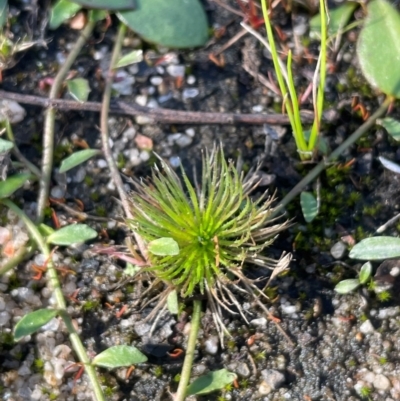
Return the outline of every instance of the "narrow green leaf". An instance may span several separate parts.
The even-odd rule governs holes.
[[[85,162],[91,158],[100,154],[101,154],[101,151],[94,149],[86,149],[79,151],[75,152],[62,161],[60,166],[59,173],[63,173]]]
[[[333,36],[337,34],[346,26],[359,3],[348,1],[334,9],[329,9],[329,18],[328,35]],[[319,38],[321,30],[321,18],[319,13],[310,19],[310,37],[315,38]]]
[[[167,299],[167,305],[168,309],[171,314],[178,314],[179,310],[178,296],[176,290],[174,290],[170,292]]]
[[[360,286],[360,281],[357,279],[348,279],[346,280],[340,281],[335,287],[334,289],[337,293],[342,294],[346,294],[351,292]]]
[[[58,0],[52,7],[50,13],[50,18],[49,25],[50,29],[55,29],[59,27],[63,23],[72,17],[81,9],[80,5],[73,3],[67,0]]]
[[[158,0],[136,0],[136,7],[134,11],[118,12],[117,15],[126,25],[149,42],[172,48],[190,48],[204,45],[208,38],[208,28],[206,15],[200,1],[196,0],[176,0],[172,1]]]
[[[147,361],[147,357],[136,348],[131,346],[123,345],[120,345],[111,347],[99,354],[92,360],[92,364],[97,366],[104,367],[110,369],[132,365],[142,363]]]
[[[354,246],[350,252],[349,257],[353,259],[366,260],[381,260],[400,257],[400,238],[387,236],[382,236],[378,237],[373,237],[364,239]]]
[[[383,127],[394,140],[399,141],[400,141],[400,121],[390,117],[384,117],[386,118],[376,120],[378,121],[375,122]]]
[[[162,256],[174,255],[178,255],[179,253],[179,245],[174,239],[170,238],[163,237],[149,242],[148,247],[148,251],[155,255]]]
[[[306,222],[308,223],[314,220],[318,213],[318,203],[313,194],[309,192],[302,192],[300,198],[300,202],[302,210],[302,212]]]
[[[75,224],[73,225],[69,225],[61,228],[49,235],[46,242],[56,245],[60,245],[67,246],[76,243],[81,243],[86,241],[97,237],[97,232],[88,226],[84,224]]]
[[[368,4],[367,9],[368,13],[363,27],[359,35],[357,46],[357,52],[361,69],[369,83],[384,93],[399,98],[400,96],[400,69],[393,67],[399,64],[400,56],[400,14],[390,3],[384,0],[373,0]]]
[[[4,181],[0,181],[0,199],[4,198],[8,198],[10,196],[17,190],[23,186],[27,180],[31,178],[31,174],[27,173],[21,173],[9,177]]]
[[[8,1],[6,0],[0,0],[0,28],[3,28],[5,25],[7,21],[8,13]]]
[[[6,152],[14,147],[14,145],[11,141],[5,140],[0,138],[0,153],[2,153]]]
[[[128,53],[121,57],[118,61],[115,67],[116,68],[120,68],[136,63],[141,62],[143,59],[143,51],[141,50],[135,50],[133,51]]]
[[[135,9],[135,0],[71,0],[75,3],[77,3],[86,8],[89,8],[105,10],[131,10]]]
[[[29,313],[22,318],[16,325],[14,331],[14,337],[15,341],[18,341],[25,336],[29,335],[35,332],[57,315],[59,311],[52,309],[42,309]]]
[[[211,372],[207,374],[196,379],[188,386],[186,394],[187,396],[194,395],[198,395],[207,394],[214,391],[222,389],[226,386],[232,383],[237,377],[237,375],[225,369],[222,369],[217,371]]]
[[[67,88],[70,95],[76,100],[82,103],[86,101],[87,101],[90,90],[89,84],[87,79],[81,78],[76,78],[67,81]]]
[[[361,268],[359,276],[359,280],[361,284],[365,284],[369,279],[371,277],[372,269],[372,265],[370,262],[366,262]]]

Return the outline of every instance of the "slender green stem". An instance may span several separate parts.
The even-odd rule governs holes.
[[[54,147],[54,128],[56,109],[50,105],[45,113],[45,117],[43,137],[43,150],[40,185],[37,208],[37,222],[40,223],[43,221],[45,208],[48,200],[53,165]],[[93,21],[89,21],[81,33],[74,47],[69,54],[63,65],[62,65],[55,78],[49,94],[49,99],[52,100],[58,97],[60,90],[69,71],[74,62],[93,31],[95,24]]]
[[[325,4],[325,0],[320,0],[321,33],[321,45],[319,58],[316,73],[316,78],[314,84],[317,88],[316,102],[314,102],[314,122],[311,131],[308,146],[308,151],[313,151],[317,143],[317,141],[320,131],[320,125],[324,102],[324,94],[326,75],[327,53],[328,32],[327,31],[327,16]],[[318,73],[318,65],[319,67],[319,83],[317,83]]]
[[[119,60],[123,40],[126,33],[126,24],[120,23],[117,37],[115,41],[106,82],[102,103],[100,121],[102,145],[105,157],[113,180],[116,186],[125,214],[129,220],[133,218],[129,200],[116,164],[114,160],[109,142],[109,137],[108,120],[112,88],[113,80],[115,73],[115,66]],[[135,240],[141,252],[142,256],[146,257],[147,253],[143,240],[136,232],[133,232]]]
[[[33,255],[34,251],[36,250],[36,246],[32,245],[28,245],[30,246],[25,246],[18,249],[15,255],[0,267],[0,275],[4,274],[15,267],[24,260],[29,258],[29,257]]]
[[[182,369],[181,376],[177,392],[174,398],[174,401],[185,401],[186,393],[190,378],[193,362],[196,343],[197,341],[201,315],[201,300],[193,300],[193,310],[191,320],[191,326],[186,353]]]
[[[14,146],[12,150],[16,158],[28,168],[36,177],[40,178],[41,174],[40,170],[32,163],[22,155],[15,142],[15,140],[11,125],[9,121],[10,120],[5,120],[4,124],[6,129],[7,138],[14,144]]]
[[[362,125],[336,149],[326,158],[319,163],[288,193],[278,205],[271,216],[271,218],[279,214],[287,204],[293,200],[305,187],[309,184],[333,161],[345,150],[354,143],[374,125],[376,120],[384,114],[389,106],[393,99],[389,97],[387,97],[384,102],[366,122]]]
[[[50,249],[37,228],[25,213],[12,202],[6,199],[0,201],[11,210],[25,223],[30,234],[33,239],[37,244],[42,253],[47,260],[47,277],[54,292],[57,306],[59,313],[66,325],[71,343],[81,363],[85,365],[85,370],[90,380],[95,396],[96,401],[105,401],[101,386],[98,380],[94,366],[90,362],[85,349],[75,328],[69,315],[66,310],[66,302],[58,278],[57,273],[52,261],[52,257]]]

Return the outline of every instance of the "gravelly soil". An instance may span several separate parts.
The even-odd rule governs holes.
[[[345,296],[336,294],[332,289],[341,278],[355,278],[360,265],[348,258],[348,241],[371,235],[378,226],[397,213],[399,193],[398,176],[383,170],[375,158],[380,155],[397,160],[397,147],[382,130],[374,129],[322,175],[318,185],[308,188],[320,190],[321,214],[311,225],[304,222],[298,200],[288,206],[288,217],[294,219],[291,228],[280,236],[269,253],[276,258],[284,251],[295,254],[289,274],[272,282],[268,293],[272,301],[267,305],[294,344],[290,343],[249,299],[240,299],[249,314],[249,326],[238,316],[223,316],[232,336],[222,349],[206,302],[193,373],[193,377],[224,367],[238,374],[237,385],[197,400],[395,400],[400,400],[400,308],[395,284],[390,283],[391,299],[380,303],[376,292],[364,288]],[[190,301],[179,319],[165,312],[150,337],[151,323],[144,320],[154,305],[139,310],[138,300],[143,289],[125,276],[123,263],[93,252],[93,246],[102,243],[122,245],[128,232],[118,220],[122,215],[105,161],[98,158],[64,175],[54,174],[53,195],[59,190],[69,206],[74,208],[74,198],[81,199],[88,214],[108,218],[106,222],[87,220],[88,224],[106,234],[89,244],[55,251],[56,262],[75,271],[63,278],[64,293],[68,296],[80,289],[74,300],[70,300],[69,311],[80,327],[81,335],[91,356],[110,346],[123,343],[136,345],[149,357],[148,363],[138,365],[127,380],[126,369],[100,373],[109,400],[168,400],[176,388],[182,359],[171,356],[174,349],[185,348],[190,319]],[[179,158],[185,167],[200,165],[200,149],[211,148],[216,141],[221,142],[228,157],[241,157],[247,170],[261,160],[261,171],[269,189],[282,198],[312,166],[300,164],[288,127],[141,125],[132,119],[112,116],[109,121],[113,152],[125,177],[147,175],[155,157],[134,142],[141,135],[152,139],[156,153],[173,163]],[[74,381],[75,368],[64,370],[74,359],[61,321],[54,320],[41,332],[14,344],[10,332],[19,318],[31,310],[51,305],[51,293],[44,278],[33,280],[32,265],[44,262],[37,255],[0,279],[0,375],[2,400],[92,400],[86,376]],[[129,73],[137,79],[130,95],[120,97],[127,101],[140,101],[174,109],[225,112],[268,112],[281,102],[242,68],[250,55],[257,70],[265,75],[272,65],[255,39],[247,37],[225,52],[225,65],[222,69],[209,61],[208,54],[237,32],[239,19],[210,2],[207,9],[214,24],[224,25],[234,19],[223,38],[206,48],[190,52],[174,52],[178,64],[186,67],[186,80],[180,89],[166,71],[171,62],[159,67],[143,64]],[[327,89],[328,108],[336,109],[335,119],[324,126],[327,140],[332,150],[363,121],[348,105],[355,94],[372,110],[379,104],[375,95],[361,90],[365,84],[359,76],[354,55],[354,32],[344,38],[342,61],[336,63],[336,72],[329,75]],[[54,33],[48,49],[34,48],[28,51],[15,67],[4,72],[3,89],[44,96],[47,90],[38,88],[40,79],[55,74],[59,59],[77,35],[65,27]],[[91,147],[101,148],[98,115],[92,113],[60,112],[57,117],[56,166],[81,139]],[[100,101],[104,82],[98,72],[102,64],[95,60],[102,53],[105,60],[110,53],[115,30],[111,28],[102,40],[92,41],[73,67],[89,79],[92,90],[89,100]],[[41,153],[42,109],[25,105],[27,116],[14,130],[21,151],[39,166]],[[35,210],[37,188],[35,184],[18,192],[15,199],[29,214]],[[300,90],[305,88],[314,66],[300,59],[295,69]],[[2,224],[19,236],[24,227],[1,207]],[[288,35],[287,44],[293,43],[292,22],[282,10],[276,20]],[[54,206],[61,223],[74,221],[74,217],[62,208]],[[259,277],[266,272],[249,267],[249,277]],[[308,11],[299,8],[300,19],[307,27]],[[194,98],[185,98],[184,91],[190,88],[199,92]],[[330,249],[335,245],[343,250],[335,259]],[[118,319],[115,314],[126,303],[128,310]],[[161,84],[153,85],[153,77],[161,77]],[[398,235],[395,225],[386,234]],[[98,30],[95,39],[103,37]]]

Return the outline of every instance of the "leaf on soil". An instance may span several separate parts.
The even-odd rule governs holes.
[[[170,313],[173,314],[178,314],[179,310],[179,306],[177,292],[178,291],[174,290],[170,292],[167,299],[167,307]]]
[[[166,237],[163,237],[149,242],[148,247],[148,251],[155,255],[160,256],[169,256],[178,255],[179,253],[179,245],[174,239]]]
[[[136,348],[131,346],[123,345],[120,345],[111,347],[99,354],[92,360],[92,364],[97,366],[104,367],[110,369],[121,367],[130,366],[136,364],[142,363],[147,361],[147,357]]]
[[[55,245],[59,245],[66,246],[77,243],[81,243],[86,241],[97,237],[97,232],[88,226],[84,224],[73,224],[61,228],[55,231],[47,237],[47,242]]]
[[[7,198],[13,194],[13,193],[24,185],[27,180],[31,178],[31,174],[27,173],[20,173],[22,174],[17,174],[9,177],[4,181],[0,181],[0,199]]]
[[[87,101],[88,97],[89,94],[91,90],[89,85],[88,80],[87,80],[83,78],[77,78],[75,79],[67,80],[67,88],[70,95],[76,100],[82,103]]]
[[[7,21],[8,13],[8,1],[6,0],[0,0],[0,28],[3,28],[5,25]]]
[[[67,0],[59,0],[51,7],[50,15],[49,28],[53,30],[57,28],[63,23],[74,16],[81,8],[81,6],[77,4],[71,2]]]
[[[14,145],[11,141],[5,140],[0,138],[0,154],[6,152],[14,147]]]
[[[141,62],[143,59],[143,51],[141,50],[135,50],[133,51],[128,53],[124,55],[120,58],[115,66],[115,68],[120,68],[133,64]]]
[[[135,9],[136,0],[72,0],[73,2],[81,5],[86,8],[91,8],[103,10],[131,10]]]
[[[101,154],[101,151],[94,149],[86,149],[79,151],[75,152],[62,161],[60,167],[59,172],[62,173],[66,172],[71,169],[85,162],[91,158],[100,154]]]
[[[350,252],[349,257],[353,259],[366,260],[381,260],[400,257],[400,238],[387,236],[382,236],[378,237],[373,237],[364,239],[354,246]]]
[[[16,325],[14,331],[14,340],[18,341],[22,338],[35,332],[57,315],[59,311],[52,309],[42,309],[29,313],[22,318]]]
[[[158,0],[136,0],[136,7],[134,11],[117,12],[118,17],[131,29],[149,42],[172,48],[190,48],[204,45],[208,39],[208,28],[206,15],[200,1],[196,0],[176,0],[172,1]]]
[[[318,213],[318,203],[313,194],[309,192],[302,192],[300,198],[300,202],[302,210],[303,215],[306,222],[308,223],[314,220]]]
[[[334,290],[338,293],[341,294],[346,294],[351,292],[356,289],[360,285],[360,281],[357,279],[349,279],[341,281],[335,286]]]
[[[329,19],[328,34],[330,37],[337,34],[346,26],[358,4],[359,3],[349,1],[336,8],[329,11]],[[320,14],[316,14],[310,21],[310,37],[315,38],[320,38],[321,30],[321,21]]]
[[[375,122],[383,127],[394,140],[399,141],[400,141],[400,121],[390,117],[384,117],[386,118],[376,120],[378,121]]]
[[[187,396],[194,395],[198,395],[207,394],[214,391],[222,389],[226,386],[232,383],[237,377],[237,375],[225,369],[222,369],[217,371],[211,372],[203,376],[201,376],[196,379],[188,386],[186,394]]]
[[[377,158],[379,159],[379,160],[385,168],[395,173],[400,174],[400,165],[389,160],[381,156]]]
[[[372,271],[372,265],[370,262],[366,262],[361,268],[359,276],[359,280],[361,284],[365,284],[369,279],[371,277]]]
[[[367,9],[368,13],[363,27],[359,35],[357,46],[357,52],[361,69],[369,83],[384,93],[399,98],[400,96],[400,69],[393,67],[398,65],[400,58],[400,15],[396,9],[388,2],[384,0],[373,0],[368,4]]]

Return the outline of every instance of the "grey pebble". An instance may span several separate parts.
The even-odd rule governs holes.
[[[338,241],[331,247],[330,252],[332,256],[336,259],[341,259],[344,255],[346,251],[346,243],[345,245],[342,241]]]

